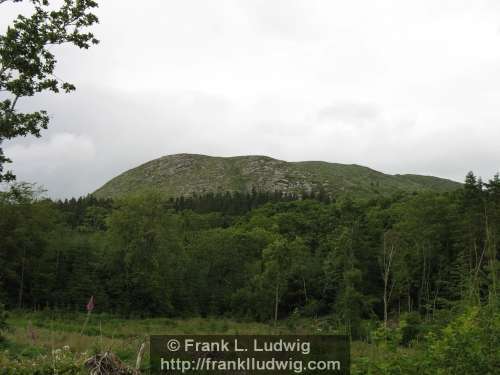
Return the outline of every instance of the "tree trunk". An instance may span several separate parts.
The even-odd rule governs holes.
[[[23,254],[21,266],[21,275],[19,291],[18,300],[18,308],[21,309],[22,307],[23,302],[24,284],[25,260],[26,262],[26,247],[23,247]]]
[[[384,327],[387,328],[388,314],[388,309],[387,282],[387,278],[384,278],[384,291],[383,295],[384,313]]]
[[[384,327],[387,328],[388,316],[388,309],[389,303],[393,289],[395,285],[395,280],[392,281],[392,285],[389,286],[389,282],[391,278],[391,268],[396,249],[395,244],[393,243],[388,244],[387,237],[389,233],[385,232],[383,240],[383,254],[381,268],[381,273],[384,285],[383,295],[384,313]]]
[[[274,324],[276,327],[278,317],[278,313],[279,297],[279,283],[276,283],[275,292],[275,303],[274,320]]]
[[[412,311],[411,300],[411,293],[410,286],[408,286],[407,297],[408,308],[408,312],[411,312]]]
[[[302,278],[303,284],[303,288],[305,299],[306,304],[308,302],[308,298],[306,286],[306,282],[304,278]]]

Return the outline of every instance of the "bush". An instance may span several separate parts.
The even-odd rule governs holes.
[[[419,313],[415,312],[409,312],[411,313],[406,313],[401,316],[399,328],[401,331],[401,345],[407,346],[413,341],[419,338],[423,330],[422,323],[422,319]]]
[[[359,332],[358,339],[364,341],[368,342],[372,342],[373,335],[375,331],[377,331],[379,326],[379,322],[375,319],[366,319],[361,321],[359,328]]]
[[[3,304],[0,304],[0,341],[4,341],[2,340],[4,339],[2,334],[8,329],[7,320],[8,315]]]
[[[430,366],[434,368],[436,374],[497,374],[500,368],[500,311],[489,308],[480,309],[476,307],[461,315],[449,324],[442,332],[441,337],[431,337],[429,347],[427,351]]]
[[[328,309],[328,305],[323,301],[314,299],[310,299],[307,304],[303,307],[301,312],[304,317],[308,317],[315,318],[318,316],[324,315],[327,313]]]
[[[500,313],[497,309],[486,307],[482,308],[474,307],[454,319],[444,328],[437,333],[428,334],[421,343],[411,350],[404,350],[395,343],[401,342],[403,329],[393,330],[381,327],[374,332],[374,340],[385,349],[383,358],[355,358],[351,374],[357,375],[393,374],[404,375],[460,375],[464,374],[473,375],[491,375],[499,373],[500,363]],[[417,330],[408,328],[406,332],[409,337],[413,336]],[[414,319],[407,327],[418,327],[418,319]]]
[[[374,329],[371,333],[371,341],[380,347],[386,350],[393,351],[401,344],[402,338],[401,330],[398,328],[385,327],[381,322],[378,328]]]

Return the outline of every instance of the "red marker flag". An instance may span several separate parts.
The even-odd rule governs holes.
[[[94,300],[94,296],[91,296],[90,300],[89,301],[86,306],[87,311],[90,312],[93,310],[95,305]]]

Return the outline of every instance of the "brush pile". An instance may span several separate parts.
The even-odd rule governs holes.
[[[89,371],[90,375],[140,375],[140,372],[138,370],[132,369],[123,363],[116,355],[111,352],[103,352],[95,355],[85,361],[85,366]]]

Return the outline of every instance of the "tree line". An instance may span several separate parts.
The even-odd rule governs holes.
[[[381,320],[385,326],[409,312],[429,321],[460,303],[487,304],[497,303],[500,225],[500,180],[498,174],[486,184],[469,172],[462,189],[448,193],[399,193],[389,197],[378,196],[368,200],[356,200],[344,197],[335,200],[318,193],[300,197],[279,193],[230,193],[167,199],[158,194],[134,196],[114,201],[87,197],[62,201],[39,198],[31,185],[18,184],[0,195],[0,301],[10,309],[44,309],[81,310],[90,296],[95,296],[96,310],[127,316],[227,316],[263,321],[278,320],[296,314],[308,317],[329,316],[352,335],[359,335],[365,320]]]

